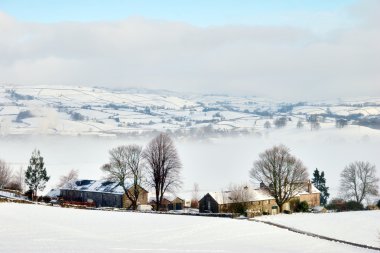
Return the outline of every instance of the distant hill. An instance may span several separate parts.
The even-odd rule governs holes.
[[[357,124],[380,130],[380,97],[349,99],[340,99],[328,101],[306,101],[291,103],[256,97],[244,97],[221,95],[186,94],[162,90],[152,90],[133,88],[122,90],[114,90],[103,88],[56,86],[18,86],[2,85],[0,89],[0,135],[46,134],[51,135],[84,135],[107,136],[130,135],[147,135],[159,131],[167,131],[180,136],[205,137],[210,136],[241,135],[254,133],[259,134],[279,128],[286,127],[318,129],[326,127],[334,127],[341,128],[351,124]]]

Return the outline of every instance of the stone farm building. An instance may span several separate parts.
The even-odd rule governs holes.
[[[96,207],[106,207],[127,208],[131,206],[131,201],[127,197],[122,187],[118,183],[106,180],[78,180],[73,183],[70,183],[64,186],[60,190],[60,194],[61,198],[65,201],[70,201],[81,202],[94,203]],[[148,200],[148,192],[143,188],[139,186],[140,192],[137,205],[143,204],[147,204]],[[132,193],[132,187],[128,190]]]
[[[159,209],[161,211],[180,210],[182,210],[185,206],[185,200],[178,197],[172,197],[164,196],[162,200],[161,205]],[[156,201],[155,197],[151,197],[153,198],[150,198],[149,205],[151,205],[155,211],[156,205]]]
[[[276,203],[274,198],[270,194],[267,187],[260,183],[260,188],[256,189],[248,186],[243,189],[247,192],[246,197],[247,199],[243,202],[246,208],[248,216],[252,216],[264,214],[276,214],[279,212],[279,208]],[[232,206],[238,202],[234,201],[231,197],[231,191],[223,191],[221,192],[210,192],[203,196],[199,201],[199,212],[204,213],[227,213],[231,212]],[[318,189],[316,189],[314,185],[309,182],[305,182],[303,189],[299,193],[295,195],[293,199],[298,199],[301,201],[306,201],[310,207],[320,206],[320,193]],[[286,202],[283,206],[283,210],[290,210],[290,204]]]

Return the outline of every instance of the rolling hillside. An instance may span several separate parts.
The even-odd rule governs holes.
[[[236,97],[224,95],[214,95],[184,94],[166,91],[130,89],[122,90],[113,90],[98,88],[59,86],[55,87],[41,86],[0,86],[0,135],[25,135],[29,134],[114,136],[121,135],[142,135],[151,133],[155,131],[169,131],[180,136],[194,136],[198,137],[228,135],[238,135],[254,133],[264,133],[274,128],[292,127],[297,128],[308,128],[312,130],[328,127],[343,127],[350,124],[358,124],[377,129],[380,128],[380,98],[367,98],[312,102],[300,102],[290,103],[255,97]]]

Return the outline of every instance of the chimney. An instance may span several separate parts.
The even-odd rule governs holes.
[[[310,193],[312,193],[312,185],[310,180],[308,180],[307,187],[308,193],[312,194]]]

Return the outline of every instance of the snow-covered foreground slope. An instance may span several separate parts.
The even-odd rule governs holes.
[[[268,221],[305,231],[338,239],[378,247],[380,247],[380,211],[360,211],[356,212],[331,213],[317,214],[300,214],[286,215],[266,216],[258,217],[259,220]]]
[[[89,252],[93,253],[102,252],[267,252],[303,252],[373,252],[373,251],[318,239],[298,234],[264,224],[243,220],[235,220],[223,218],[216,218],[181,216],[149,214],[109,212],[68,209],[33,205],[11,204],[0,204],[0,251],[5,253],[12,252],[39,252]]]

